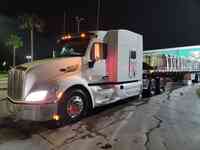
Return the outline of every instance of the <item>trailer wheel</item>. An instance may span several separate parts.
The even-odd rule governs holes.
[[[58,113],[61,117],[60,123],[63,125],[67,123],[73,123],[78,121],[88,113],[90,109],[89,100],[89,98],[83,90],[79,89],[74,89],[67,91],[64,95],[61,101],[58,105]]]
[[[145,89],[147,88],[143,89],[142,94],[143,97],[150,97],[151,95],[151,89],[152,91],[151,86],[152,88],[151,84],[152,84],[150,79],[148,79],[148,83],[147,87],[149,88]]]
[[[152,79],[150,83],[149,87],[148,91],[149,89],[149,94],[150,96],[154,96],[156,93],[156,86],[155,79]]]

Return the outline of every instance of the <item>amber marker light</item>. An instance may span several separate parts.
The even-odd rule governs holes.
[[[53,120],[58,121],[60,120],[60,116],[56,114],[53,114]]]
[[[63,92],[60,92],[56,93],[56,95],[58,99],[61,99],[62,95],[63,97]]]
[[[86,36],[85,32],[84,34],[83,32],[80,36],[82,37],[80,38],[85,38]]]
[[[67,39],[71,39],[72,38],[70,34],[69,36],[68,34]]]
[[[71,35],[66,35],[60,38],[63,40],[71,39],[72,38]]]

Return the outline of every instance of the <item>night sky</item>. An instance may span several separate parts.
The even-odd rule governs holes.
[[[120,28],[129,29],[133,31],[138,32],[144,35],[144,45],[145,49],[149,49],[169,47],[199,44],[200,40],[199,36],[200,34],[200,21],[199,17],[200,13],[200,1],[198,0],[127,0],[102,0],[101,15],[101,29],[116,29]],[[1,0],[0,9],[4,12],[11,14],[19,14],[25,12],[34,12],[40,15],[46,20],[47,24],[46,28],[49,32],[53,32],[58,33],[62,31],[62,20],[63,11],[66,10],[68,15],[71,16],[66,19],[70,20],[70,27],[66,27],[72,32],[75,31],[74,22],[74,16],[78,15],[83,17],[87,20],[82,23],[81,30],[91,30],[95,29],[96,17],[97,0],[65,0],[64,2],[56,1],[45,1],[29,0],[25,1]]]
[[[115,29],[128,29],[141,34],[144,36],[144,49],[150,49],[184,46],[193,45],[200,45],[200,0],[130,0],[101,0],[101,10],[100,27],[102,30]],[[35,13],[44,19],[46,23],[45,32],[49,35],[57,35],[63,31],[63,12],[66,11],[67,15],[66,19],[67,23],[66,29],[71,32],[76,32],[74,17],[78,15],[85,18],[85,21],[81,25],[81,31],[91,30],[95,30],[96,26],[96,16],[97,0],[65,0],[64,2],[58,1],[47,1],[27,0],[25,1],[1,0],[0,8],[0,12],[7,15],[12,16],[23,14],[24,12]]]

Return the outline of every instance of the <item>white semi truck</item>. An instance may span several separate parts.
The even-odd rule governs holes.
[[[54,58],[35,61],[32,63],[23,64],[15,67],[9,71],[8,84],[8,98],[12,105],[18,108],[16,114],[17,118],[24,120],[37,121],[44,121],[53,120],[65,122],[78,120],[86,114],[93,108],[115,102],[129,97],[140,96],[142,92],[142,76],[143,70],[142,66],[143,58],[143,40],[142,36],[127,30],[112,30],[108,31],[98,31],[74,34],[62,36],[58,41],[58,46],[54,54]]]

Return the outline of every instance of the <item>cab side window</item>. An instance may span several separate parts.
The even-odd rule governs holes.
[[[104,59],[106,59],[107,55],[107,44],[105,43],[94,43],[91,50],[90,56],[91,60],[96,61]]]

